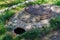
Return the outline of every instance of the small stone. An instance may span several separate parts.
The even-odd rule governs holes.
[[[20,4],[22,3],[18,4],[18,6],[22,5]]]
[[[12,8],[16,8],[17,6],[18,5],[14,5],[13,7],[12,5]]]
[[[34,0],[28,0],[26,1],[33,2],[34,2]]]
[[[29,3],[29,1],[26,1],[26,3]]]
[[[17,21],[18,20],[13,21],[16,23]]]
[[[33,17],[32,22],[36,22],[36,19],[34,18]]]
[[[47,19],[43,20],[40,21],[42,26],[49,26],[49,20]]]
[[[31,24],[28,24],[25,29],[27,30],[31,30],[32,28]]]
[[[8,22],[9,25],[13,23],[12,22]]]
[[[8,8],[5,8],[5,10],[8,10]]]
[[[5,10],[6,9],[2,9],[1,11],[0,9],[0,13],[4,12]]]

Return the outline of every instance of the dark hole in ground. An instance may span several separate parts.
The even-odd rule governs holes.
[[[21,34],[25,32],[25,30],[21,28],[18,28],[14,29],[14,32],[17,34]]]

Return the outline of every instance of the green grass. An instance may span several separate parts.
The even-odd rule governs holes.
[[[31,2],[27,4],[24,5],[26,5],[37,4],[54,4],[59,6],[60,4],[60,0],[36,0],[35,2]],[[11,3],[0,4],[0,9],[12,6],[17,4],[20,3],[24,2],[26,0],[17,0],[10,2]]]
[[[0,39],[2,40],[2,39],[3,37],[3,39],[4,40],[6,36],[4,37],[1,36],[4,36],[8,30],[5,28],[6,21],[10,19],[11,15],[12,16],[23,8],[22,6],[20,7],[21,6],[17,7],[14,9],[8,10],[4,12],[0,15]],[[7,39],[6,38],[6,40],[7,40]]]
[[[8,20],[9,20],[9,18],[15,13],[11,11],[6,11],[1,15],[0,16],[0,37],[4,34],[6,34],[4,33],[8,30],[5,29],[5,21]]]
[[[13,40],[13,37],[10,35],[6,34],[2,39],[3,40]]]
[[[6,20],[10,19],[8,18],[10,17],[15,13],[12,11],[6,11],[1,15],[0,16],[0,24],[2,22],[3,24]]]
[[[9,40],[7,39],[12,40],[19,40],[24,39],[29,40],[27,39],[34,40],[40,40],[42,36],[43,37],[45,35],[50,34],[48,33],[52,30],[55,30],[59,28],[60,28],[60,24],[59,26],[60,22],[60,15],[54,19],[51,19],[50,22],[50,27],[45,27],[41,29],[39,29],[37,28],[32,30],[28,32],[26,32],[20,35],[13,38],[12,36],[8,34],[7,36],[6,33],[6,32],[9,30],[5,29],[6,20],[9,20],[11,16],[15,14],[16,12],[14,11],[18,11],[25,7],[29,5],[36,4],[48,4],[46,3],[50,4],[54,4],[60,6],[59,2],[60,4],[60,0],[42,0],[44,1],[40,0],[36,0],[38,1],[32,3],[32,2],[28,4],[22,5],[18,7],[17,7],[14,9],[8,10],[4,12],[4,13],[0,15],[0,40]],[[14,3],[10,4],[6,4],[6,5],[4,3],[3,8],[5,5],[7,8],[7,5],[10,6],[14,5]],[[17,1],[16,5],[18,3]],[[1,7],[2,7],[2,6],[1,5]]]
[[[17,4],[20,3],[24,2],[26,0],[16,0],[14,1],[13,1],[9,3],[0,4],[0,9],[3,8],[9,7]]]
[[[58,1],[54,4],[60,6],[60,1]]]
[[[37,0],[32,4],[54,4],[59,6],[60,4],[60,0]]]

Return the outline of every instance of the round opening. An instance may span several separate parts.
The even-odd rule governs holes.
[[[25,30],[21,28],[18,28],[14,29],[14,32],[17,34],[21,34],[25,32]]]

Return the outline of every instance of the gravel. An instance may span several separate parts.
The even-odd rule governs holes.
[[[15,28],[20,27],[24,29],[26,30],[24,31],[28,31],[32,29],[37,27],[38,28],[42,28],[44,26],[49,26],[49,20],[52,18],[54,18],[58,15],[56,14],[60,14],[55,11],[53,11],[51,7],[53,7],[53,5],[48,6],[50,5],[45,6],[47,5],[32,5],[30,6],[29,6],[23,9],[23,11],[20,11],[20,12],[16,14],[12,17],[11,18],[8,23],[7,25],[8,29],[10,27],[13,29],[12,32]],[[58,9],[57,8],[57,10],[58,10]]]

